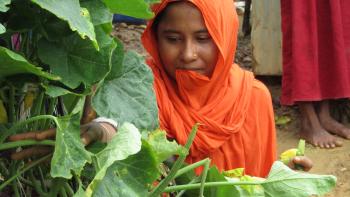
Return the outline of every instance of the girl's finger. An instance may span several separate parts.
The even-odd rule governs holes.
[[[304,171],[308,171],[313,167],[313,163],[308,157],[302,156],[296,156],[298,157],[294,157],[293,160],[294,165],[297,165],[295,164],[303,166]]]

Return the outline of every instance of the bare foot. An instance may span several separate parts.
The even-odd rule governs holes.
[[[323,127],[329,132],[336,135],[340,136],[346,139],[350,139],[350,129],[346,127],[345,126],[334,119],[330,117],[326,119],[321,119],[320,117],[320,122]]]
[[[333,148],[337,147],[342,146],[342,142],[332,135],[325,130],[321,125],[318,116],[317,116],[312,102],[302,102],[299,104],[299,108],[301,115],[301,122],[300,137],[304,139],[309,143],[315,146],[322,148]]]
[[[337,121],[330,116],[330,112],[329,105],[328,101],[322,101],[321,104],[319,114],[318,114],[321,126],[329,132],[333,134],[337,135],[346,139],[350,139],[350,129],[346,127],[342,124]]]
[[[301,138],[305,140],[314,146],[322,148],[333,148],[342,146],[342,142],[332,135],[328,133],[325,129],[321,128],[317,128],[319,129],[308,127],[310,128],[301,128],[299,133],[300,137]]]

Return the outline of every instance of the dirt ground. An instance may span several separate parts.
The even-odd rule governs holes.
[[[308,144],[306,148],[306,155],[312,159],[314,163],[314,166],[310,173],[321,174],[329,174],[337,176],[337,186],[331,193],[326,195],[330,197],[345,197],[350,196],[350,140],[343,140],[344,144],[343,147],[327,150],[314,147]],[[278,144],[278,153],[280,153],[287,149],[296,147],[298,143],[299,115],[296,107],[284,107],[279,105],[279,98],[281,91],[280,79],[275,77],[261,77],[260,79],[267,85],[271,92],[273,100],[275,115],[279,117],[284,116],[288,117],[292,120],[286,124],[276,126],[277,130]],[[119,37],[123,42],[126,50],[134,50],[146,57],[146,53],[143,48],[140,41],[140,36],[146,26],[142,25],[128,25],[124,23],[116,24],[114,28],[113,35]],[[250,70],[252,65],[251,50],[249,38],[244,38],[240,37],[238,41],[238,46],[235,61],[244,68]]]

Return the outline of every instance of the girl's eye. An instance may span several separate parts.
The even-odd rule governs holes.
[[[167,35],[166,40],[172,43],[180,41],[181,38],[176,36],[168,36]]]
[[[206,42],[211,40],[211,37],[207,35],[205,36],[198,36],[197,39],[199,42]]]

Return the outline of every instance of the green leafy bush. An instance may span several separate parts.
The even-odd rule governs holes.
[[[259,190],[261,195],[272,196],[276,194],[287,193],[323,194],[335,185],[335,177],[328,176],[307,175],[293,172],[279,163],[275,164],[267,180],[235,181],[227,179],[213,167],[209,169],[209,158],[183,168],[183,163],[196,132],[195,127],[185,147],[168,141],[164,132],[158,129],[158,112],[152,84],[153,78],[151,71],[145,64],[143,58],[135,52],[124,52],[121,42],[117,39],[110,36],[112,29],[112,13],[118,13],[141,18],[149,18],[153,16],[148,6],[156,0],[61,0],[57,1],[47,0],[1,0],[0,5],[0,190],[0,195],[27,196],[151,196],[157,196],[163,192],[174,192],[180,195],[187,189],[199,189],[199,193],[211,196],[235,196],[248,194],[253,196],[257,190],[244,190],[250,186],[262,185],[263,190]],[[80,127],[85,101],[92,97],[92,106],[98,115],[113,119],[120,123],[117,135],[107,144],[97,142],[85,148],[80,139]],[[47,139],[39,141],[26,139],[13,142],[7,140],[10,135],[49,129],[57,127],[55,139]],[[53,153],[44,156],[34,155],[22,160],[10,159],[10,153],[29,147],[53,148]],[[193,177],[189,184],[168,186],[168,183],[201,165],[206,169],[200,177]],[[154,182],[161,177],[160,164],[172,155],[179,155],[177,160],[168,174],[154,187]],[[242,188],[236,185],[247,185]]]

